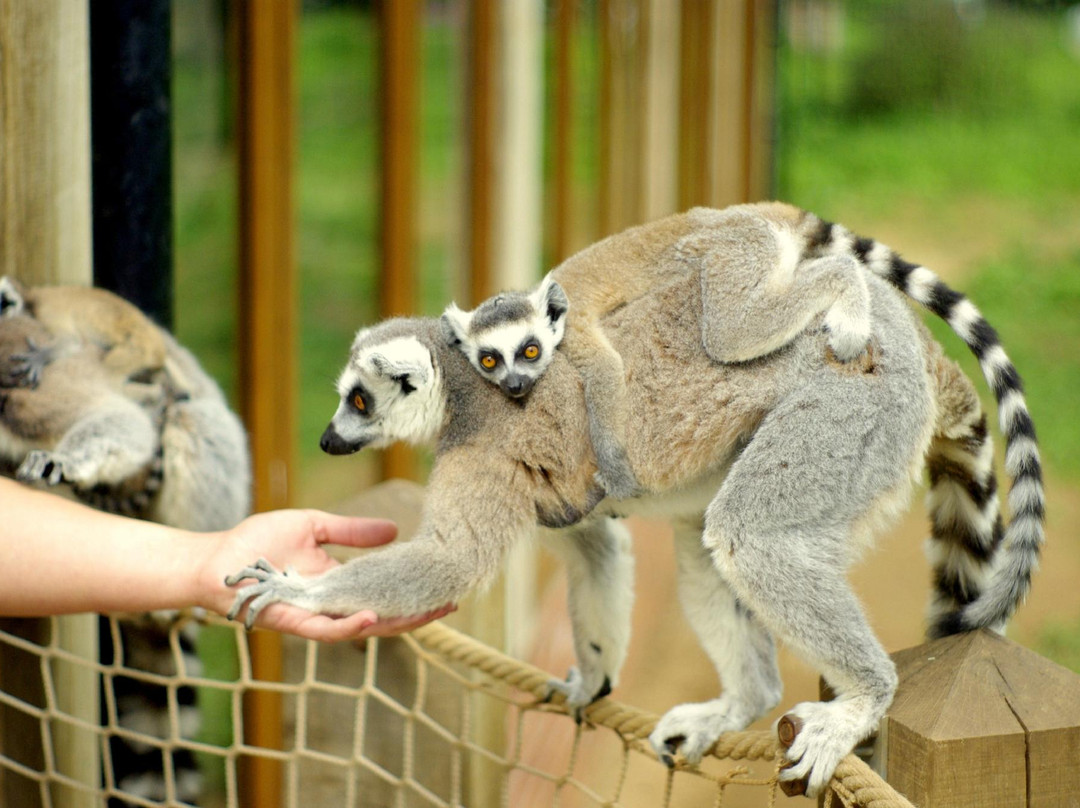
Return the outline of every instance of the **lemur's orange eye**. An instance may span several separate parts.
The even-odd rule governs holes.
[[[487,370],[491,370],[494,369],[497,363],[495,356],[491,354],[483,354],[480,358],[480,363],[483,368]]]
[[[537,344],[533,343],[529,343],[525,348],[523,353],[525,358],[531,361],[536,360],[540,354],[540,350]]]
[[[358,393],[354,395],[353,402],[354,406],[358,411],[362,412],[366,412],[366,403],[364,398],[362,394]]]

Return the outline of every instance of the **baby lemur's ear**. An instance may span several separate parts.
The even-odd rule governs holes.
[[[22,287],[15,279],[5,275],[0,278],[0,316],[9,316],[21,313],[24,308],[24,295]]]
[[[463,342],[466,336],[470,319],[470,314],[461,310],[453,301],[444,312],[440,319],[441,329],[448,345],[455,345]]]
[[[370,360],[372,365],[379,374],[391,380],[399,385],[403,394],[407,395],[427,385],[431,375],[431,361],[428,353],[426,363],[421,356],[392,356],[377,353],[371,355]]]
[[[569,301],[563,289],[549,274],[544,279],[532,297],[537,310],[543,312],[553,333],[560,339],[565,326],[565,316],[569,307]]]

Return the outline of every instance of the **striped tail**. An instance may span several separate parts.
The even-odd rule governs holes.
[[[1011,519],[1003,531],[999,515],[989,438],[984,419],[970,424],[967,434],[933,448],[928,459],[932,488],[930,501],[936,539],[952,538],[953,542],[939,542],[940,558],[935,574],[938,606],[928,633],[934,637],[987,626],[999,631],[1026,596],[1044,539],[1043,525],[1045,506],[1040,458],[1034,426],[1027,407],[1020,376],[1001,345],[997,333],[968,298],[949,287],[928,268],[906,261],[888,247],[871,239],[856,237],[842,227],[808,216],[808,254],[851,253],[871,271],[946,321],[974,354],[997,403],[999,425],[1006,441],[1005,470],[1013,482],[1008,497]]]

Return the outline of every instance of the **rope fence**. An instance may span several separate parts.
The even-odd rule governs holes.
[[[706,805],[730,808],[787,804],[778,784],[780,750],[774,732],[754,731],[726,734],[700,767],[667,767],[657,759],[646,740],[658,717],[606,697],[587,709],[580,724],[565,712],[559,693],[546,701],[550,673],[500,653],[438,622],[400,638],[328,645],[287,638],[283,682],[253,678],[245,631],[213,616],[201,624],[189,619],[172,620],[156,641],[133,653],[130,624],[111,618],[101,628],[116,650],[107,663],[64,647],[64,618],[49,619],[43,637],[19,630],[16,621],[5,621],[0,632],[0,804],[48,808],[112,803],[155,808],[195,805],[211,808],[245,807],[241,771],[249,759],[269,760],[283,769],[281,805],[290,808],[332,806],[385,806],[389,808],[480,806],[590,806],[615,807]],[[853,755],[840,765],[824,805],[899,808],[911,805]],[[270,749],[244,742],[244,693],[254,690],[278,695],[284,702],[286,748]],[[131,750],[157,770],[158,794],[132,787],[148,780],[122,779],[120,756]],[[78,679],[95,681],[102,695],[73,705],[60,689]],[[36,688],[9,687],[13,665],[22,680],[36,679]],[[193,792],[187,766],[197,759],[202,784]],[[201,630],[199,659],[191,653],[188,639],[198,624]],[[152,694],[140,702],[130,694],[141,687]]]

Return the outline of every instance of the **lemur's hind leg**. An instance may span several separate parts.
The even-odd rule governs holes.
[[[577,526],[551,535],[546,544],[564,560],[567,568],[569,612],[572,624],[577,663],[565,682],[555,681],[550,683],[552,689],[563,693],[567,699],[567,706],[576,714],[615,687],[628,649],[633,598],[633,560],[629,533],[620,521],[610,518],[591,519]]]
[[[628,415],[627,391],[622,360],[596,323],[586,322],[573,326],[568,326],[563,348],[571,357],[574,364],[585,369],[585,396],[588,415],[590,436],[596,455],[599,469],[597,480],[610,498],[623,499],[635,496],[640,493],[640,485],[626,455],[625,446]]]
[[[801,703],[790,711],[802,719],[803,729],[786,754],[792,765],[781,774],[784,779],[807,779],[810,793],[817,793],[832,775],[838,762],[861,740],[873,732],[892,699],[897,681],[893,664],[874,635],[845,577],[846,565],[855,551],[853,532],[881,496],[892,495],[908,484],[903,463],[874,468],[872,458],[886,453],[880,442],[903,443],[906,433],[879,422],[843,432],[842,414],[831,415],[851,389],[839,389],[835,400],[811,402],[809,395],[794,401],[774,421],[767,420],[738,459],[706,514],[705,542],[715,564],[742,603],[778,638],[820,671],[837,695],[830,703]]]
[[[823,312],[830,348],[840,361],[852,360],[864,351],[871,335],[869,293],[864,271],[852,255],[834,255],[803,262],[796,237],[763,217],[744,211],[735,211],[717,218],[716,226],[688,237],[677,247],[686,259],[700,262],[702,283],[702,337],[707,354],[719,362],[743,362],[768,354],[789,343]]]
[[[115,395],[88,412],[70,427],[52,450],[33,450],[25,457],[15,476],[25,482],[45,482],[51,485],[67,482],[79,489],[87,490],[99,485],[114,486],[147,469],[153,461],[159,444],[156,427],[145,410],[120,395]]]
[[[702,542],[700,521],[676,525],[675,540],[680,599],[684,610],[704,649],[716,667],[723,689],[721,697],[705,703],[680,705],[665,714],[649,738],[657,754],[668,762],[677,751],[690,763],[697,763],[722,733],[742,729],[756,719],[768,713],[779,701],[782,690],[773,639],[749,609],[739,601],[719,574]]]

